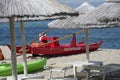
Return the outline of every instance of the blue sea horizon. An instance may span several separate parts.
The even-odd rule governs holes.
[[[111,28],[106,28],[94,29],[90,29],[89,32],[89,43],[96,42],[102,40],[104,41],[100,48],[111,49],[120,49],[120,27],[113,27]],[[48,20],[44,21],[36,21],[28,22],[24,22],[25,36],[26,40],[26,44],[28,44],[34,39],[41,33],[48,29],[48,28],[47,24],[52,20]],[[5,45],[10,44],[10,38],[9,23],[3,23],[1,24],[0,25],[0,45]],[[62,29],[52,28],[48,33],[47,31],[47,36],[56,36],[60,38],[61,37],[77,32],[81,30],[81,29],[76,28],[74,29]],[[16,45],[20,45],[22,44],[21,41],[21,34],[20,29],[19,22],[16,22],[15,26],[16,36]],[[77,42],[85,40],[85,34],[84,32],[81,34],[76,35]],[[60,43],[64,44],[65,43],[70,43],[70,42],[72,38],[72,37],[62,40],[60,40]]]

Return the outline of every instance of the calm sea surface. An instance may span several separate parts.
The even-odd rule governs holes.
[[[114,27],[112,28],[108,28],[94,29],[90,29],[89,32],[89,43],[96,42],[101,40],[105,41],[104,42],[101,47],[101,48],[114,49],[120,49],[120,27]],[[26,43],[29,43],[30,42],[40,34],[38,33],[40,33],[48,29],[48,28],[47,24],[51,21],[36,21],[32,22],[24,22],[25,29],[25,33]],[[0,45],[5,45],[10,44],[10,37],[9,24],[7,23],[4,23],[0,24]],[[66,35],[80,31],[80,29],[52,29],[48,32],[47,33],[48,36],[53,36],[62,37]],[[16,31],[16,45],[21,45],[21,40],[19,23],[17,21],[15,29]],[[78,42],[82,40],[85,40],[85,33],[81,33],[83,34],[76,35],[77,40]],[[60,40],[60,43],[69,43],[71,41],[71,37],[63,40]]]

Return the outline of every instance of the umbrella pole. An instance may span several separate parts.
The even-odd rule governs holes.
[[[89,39],[88,32],[90,30],[86,29],[86,57],[89,62],[89,44],[88,43]]]
[[[11,57],[12,71],[12,78],[13,76],[12,80],[17,80],[17,69],[16,65],[17,67],[16,54],[16,41],[15,34],[14,21],[14,17],[10,17],[9,19],[10,25],[10,34],[11,48]]]
[[[23,60],[24,71],[24,75],[27,76],[27,65],[26,54],[25,41],[25,40],[24,27],[22,19],[20,21],[21,34],[22,39],[22,43],[23,51],[22,49],[23,54],[22,52],[23,58],[24,62]]]

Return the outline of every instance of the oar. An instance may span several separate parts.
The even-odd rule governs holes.
[[[45,34],[50,30],[50,28],[46,30],[47,31],[42,32],[40,36],[38,36],[33,40],[29,43],[30,45],[38,39],[40,39],[38,38]],[[22,47],[21,49],[18,51],[22,51]],[[26,46],[25,47],[26,49]]]
[[[68,34],[70,35],[64,36],[55,40],[53,40],[47,43],[45,43],[42,45],[40,46],[43,46],[49,44],[53,42],[55,42],[59,40],[60,40],[73,36],[73,34],[72,34]],[[76,33],[76,35],[81,33],[86,31],[85,30],[84,28],[83,30],[82,30],[78,32],[74,33],[75,35]]]
[[[38,36],[33,40],[28,44],[31,44],[37,40],[40,38],[38,37],[40,37],[47,33],[50,29],[51,28],[47,29],[46,31],[42,32],[40,36]]]

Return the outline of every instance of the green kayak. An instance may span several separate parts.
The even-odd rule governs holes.
[[[47,60],[46,58],[43,58],[41,59],[29,62],[27,64],[28,73],[34,72],[37,71],[42,70],[46,64]],[[10,63],[6,63],[4,64],[0,64],[0,76],[8,76],[12,75],[12,68]],[[24,73],[24,72],[23,69],[24,71],[23,67],[24,69],[23,64],[18,64],[17,67],[17,73],[20,74]]]

